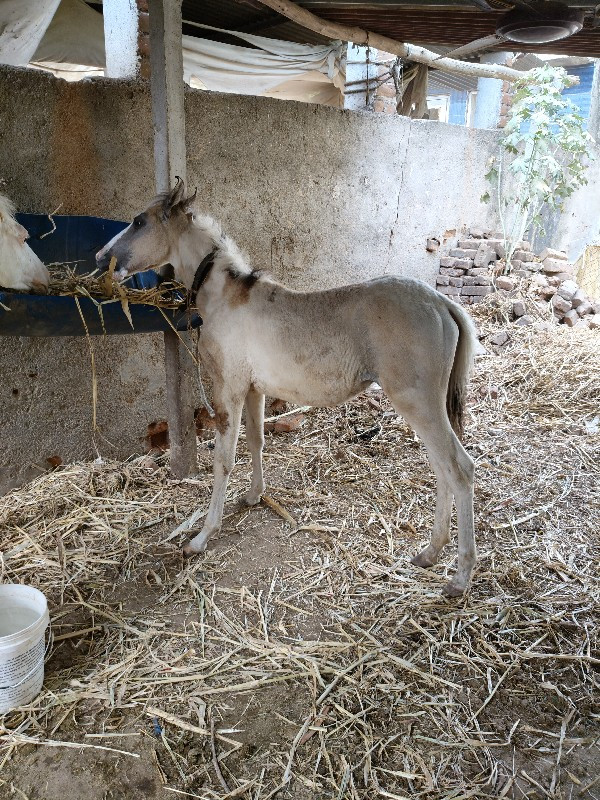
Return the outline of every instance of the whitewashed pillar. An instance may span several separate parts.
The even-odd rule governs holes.
[[[104,0],[103,5],[104,34],[106,58],[106,76],[113,78],[134,78],[138,75],[139,69],[138,38],[138,9],[136,0]]]
[[[590,110],[588,126],[588,131],[597,143],[600,143],[600,59],[595,59],[594,71],[591,92]]]
[[[477,128],[492,129],[497,128],[500,120],[502,97],[502,79],[478,77],[477,93],[473,127]],[[504,65],[514,53],[502,51],[485,54],[480,57],[481,64],[497,64]]]

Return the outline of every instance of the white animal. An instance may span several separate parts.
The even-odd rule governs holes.
[[[452,505],[456,501],[458,524],[458,560],[456,574],[444,590],[449,596],[461,595],[468,586],[476,559],[473,517],[474,463],[459,440],[468,377],[476,341],[473,322],[462,308],[421,281],[386,276],[360,284],[315,292],[296,292],[251,269],[237,248],[211,218],[194,216],[191,197],[186,197],[184,184],[180,180],[172,191],[156,198],[151,205],[97,254],[97,266],[105,269],[113,256],[117,262],[116,279],[171,263],[176,277],[191,291],[203,321],[198,350],[212,380],[216,428],[213,493],[203,530],[184,547],[185,556],[205,550],[209,538],[220,529],[228,478],[233,466],[242,410],[246,408],[246,438],[252,457],[252,485],[245,501],[250,505],[258,504],[265,487],[262,468],[264,394],[301,404],[328,406],[342,403],[367,388],[374,380],[381,385],[395,407],[422,439],[437,479],[437,499],[431,542],[412,562],[421,567],[432,566],[449,540]]]
[[[29,235],[26,229],[17,222],[14,216],[15,211],[14,206],[7,196],[0,194],[0,287],[23,292],[47,293],[49,281],[48,269],[25,242]]]

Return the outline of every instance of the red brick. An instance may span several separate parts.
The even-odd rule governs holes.
[[[583,316],[592,312],[592,303],[585,299],[582,303],[577,306],[576,310],[579,316]]]
[[[460,295],[460,288],[451,286],[442,286],[437,290],[441,293],[445,295]]]
[[[384,84],[378,88],[377,92],[377,96],[379,96],[396,99],[396,92],[395,88],[393,84]]]
[[[567,255],[564,251],[560,251],[553,249],[549,248],[545,248],[539,255],[540,260],[543,261],[547,258],[562,260],[567,261]]]
[[[572,327],[578,322],[580,318],[576,310],[572,309],[566,313],[563,318],[563,321],[567,326]]]
[[[571,303],[563,298],[556,294],[552,297],[552,304],[555,311],[558,315],[563,315],[567,312],[571,310]]]
[[[441,258],[440,259],[440,266],[444,268],[453,268],[455,264],[457,259],[451,257],[445,256]]]
[[[495,291],[493,286],[470,286],[468,289],[469,294],[474,296],[479,295],[486,295],[494,292]]]
[[[505,290],[510,291],[516,287],[516,281],[506,276],[499,276],[496,280],[496,284],[497,288]]]
[[[301,413],[296,413],[298,414],[289,415],[274,421],[265,422],[264,427],[266,432],[281,433],[287,433],[296,431],[302,426],[305,420],[305,416]]]
[[[474,259],[478,249],[470,249],[456,248],[450,251],[450,256],[460,259]]]

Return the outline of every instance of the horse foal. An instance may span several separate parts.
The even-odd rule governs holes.
[[[462,594],[468,585],[476,559],[473,519],[473,462],[459,441],[466,389],[476,339],[470,316],[460,307],[419,280],[384,276],[364,283],[318,292],[297,292],[250,268],[236,246],[212,219],[192,214],[193,197],[186,197],[183,182],[178,182],[172,191],[158,197],[97,255],[98,266],[105,267],[116,256],[118,278],[171,263],[176,276],[192,293],[203,322],[200,334],[200,356],[212,379],[217,426],[214,455],[214,487],[203,530],[183,547],[187,556],[204,550],[210,537],[220,529],[228,477],[233,467],[242,411],[245,405],[246,437],[252,460],[252,484],[245,501],[250,505],[258,503],[265,488],[262,469],[264,402],[265,394],[299,404],[332,406],[345,402],[376,381],[381,385],[395,408],[421,438],[437,480],[437,500],[430,544],[412,560],[417,566],[432,566],[449,540],[453,498],[457,506],[458,536],[458,563],[455,575],[443,591],[454,596]]]

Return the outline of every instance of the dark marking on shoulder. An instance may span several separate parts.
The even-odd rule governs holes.
[[[250,292],[253,287],[260,278],[262,274],[260,270],[253,270],[249,273],[243,273],[237,272],[234,268],[230,267],[225,271],[228,277],[233,291],[231,299],[231,305],[241,305],[248,301]]]
[[[226,270],[228,275],[232,280],[250,290],[259,279],[262,274],[260,270],[253,270],[249,273],[241,273],[230,267]]]
[[[277,292],[277,287],[273,288],[269,294],[268,299],[269,302],[274,302]]]

